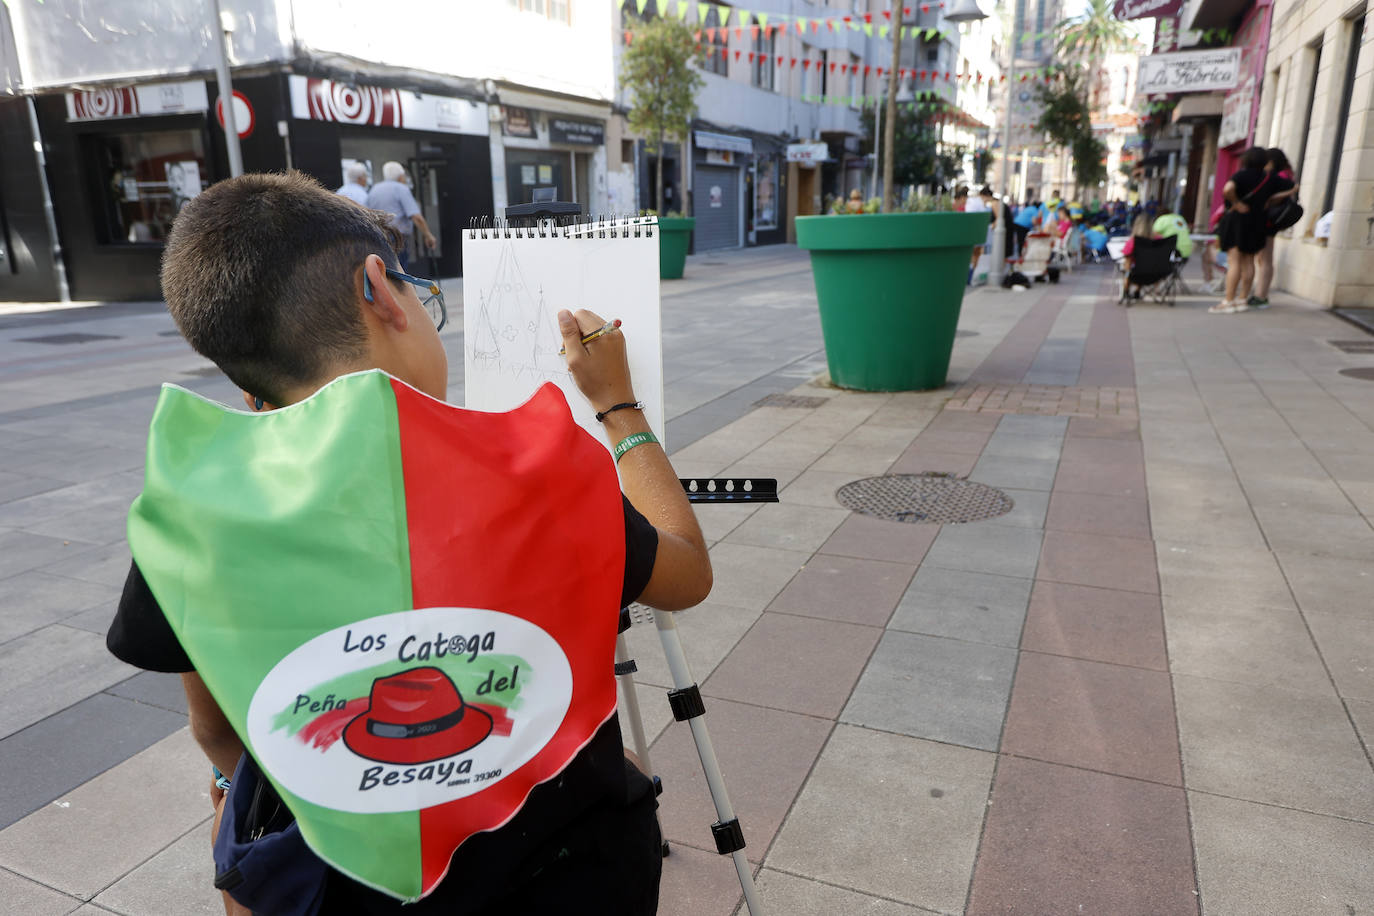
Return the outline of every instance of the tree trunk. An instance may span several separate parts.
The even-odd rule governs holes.
[[[902,15],[894,16],[895,21],[892,28],[893,52],[888,81],[888,93],[886,113],[887,120],[884,126],[883,147],[883,192],[882,211],[887,214],[895,210],[896,196],[894,182],[895,141],[895,124],[897,116],[897,105],[896,100],[900,62],[900,46],[902,23]],[[845,189],[841,188],[841,199]]]
[[[664,207],[664,154],[665,150],[664,143],[665,138],[664,131],[660,130],[658,137],[657,154],[657,188],[656,193],[657,211],[660,217],[667,216]]]

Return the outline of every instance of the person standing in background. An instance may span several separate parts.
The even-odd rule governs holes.
[[[1275,231],[1266,225],[1266,245],[1256,256],[1255,283],[1253,293],[1246,302],[1252,308],[1264,309],[1269,306],[1268,296],[1274,272]],[[1272,148],[1267,151],[1268,161],[1264,170],[1280,182],[1281,190],[1269,196],[1268,205],[1296,195],[1299,190],[1290,163],[1281,149]]]
[[[368,194],[367,184],[369,176],[367,167],[360,162],[354,161],[348,165],[345,171],[345,182],[335,193],[346,197],[361,205],[367,206]]]
[[[404,240],[409,239],[415,226],[420,229],[426,249],[433,251],[437,244],[436,238],[430,229],[409,187],[409,177],[405,169],[399,162],[389,161],[383,165],[383,181],[374,184],[366,199],[365,205],[372,209],[381,210],[391,215],[393,224]],[[406,243],[399,254],[402,272],[409,272],[409,247]]]
[[[1290,188],[1291,184],[1267,171],[1268,155],[1264,148],[1252,147],[1245,152],[1241,160],[1241,168],[1232,175],[1223,188],[1223,197],[1227,208],[1218,227],[1219,246],[1227,253],[1228,267],[1224,299],[1209,309],[1210,313],[1229,314],[1246,311],[1249,307],[1246,297],[1254,279],[1255,256],[1264,249],[1266,242],[1266,207],[1272,195]]]

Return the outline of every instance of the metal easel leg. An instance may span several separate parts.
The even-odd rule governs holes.
[[[617,635],[616,652],[617,677],[620,683],[625,706],[631,729],[635,754],[647,772],[652,776],[653,770],[650,762],[649,753],[633,678],[633,671],[629,670],[621,675],[622,668],[631,662],[623,633]]]
[[[750,864],[743,852],[745,842],[738,820],[733,811],[703,718],[704,706],[698,686],[693,680],[683,651],[672,612],[655,611],[655,622],[675,686],[668,696],[676,720],[688,722],[719,819],[711,827],[718,853],[732,856],[750,916],[762,916],[763,911],[757,897]]]

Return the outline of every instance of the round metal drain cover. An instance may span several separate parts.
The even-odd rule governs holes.
[[[837,501],[851,510],[881,519],[906,523],[964,523],[993,518],[1008,513],[1014,506],[1013,500],[1003,492],[983,484],[951,477],[924,475],[889,475],[858,480],[841,486],[836,494]]]
[[[1374,367],[1359,367],[1340,370],[1339,374],[1345,376],[1362,380],[1374,381]]]

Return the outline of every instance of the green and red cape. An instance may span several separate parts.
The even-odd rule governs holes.
[[[164,387],[151,424],[144,490],[131,509],[128,538],[136,561],[188,655],[226,716],[296,816],[309,846],[334,868],[403,900],[418,899],[440,883],[455,851],[470,835],[499,828],[519,810],[534,787],[560,773],[615,711],[614,644],[625,557],[623,510],[614,466],[605,448],[574,423],[561,391],[547,383],[524,405],[507,413],[480,413],[446,405],[376,370],[340,377],[303,402],[260,415],[229,409],[174,386]]]

